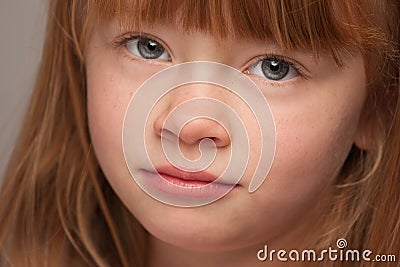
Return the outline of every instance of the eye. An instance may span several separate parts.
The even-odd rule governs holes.
[[[248,73],[255,75],[274,81],[282,81],[291,79],[296,77],[300,75],[298,69],[291,63],[285,60],[274,57],[269,57],[258,61],[248,69]]]
[[[135,56],[138,57],[146,59],[169,60],[171,59],[170,55],[166,50],[160,43],[155,40],[145,37],[134,37],[126,41],[125,45],[128,51]]]

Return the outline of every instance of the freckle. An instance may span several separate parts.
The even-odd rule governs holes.
[[[130,94],[128,95],[133,96],[133,92],[132,91],[128,93]]]

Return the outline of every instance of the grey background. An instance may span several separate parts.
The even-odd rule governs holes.
[[[45,29],[48,0],[0,0],[0,185],[3,178],[6,165],[8,161],[23,117],[31,94],[37,70],[41,55],[41,49],[43,42]]]

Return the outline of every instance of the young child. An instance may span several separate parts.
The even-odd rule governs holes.
[[[301,1],[231,0],[144,1],[134,0],[79,0],[61,1],[53,0],[50,5],[44,53],[31,104],[0,193],[0,266],[26,267],[31,266],[281,266],[400,266],[400,155],[399,72],[400,4],[398,0]],[[130,121],[125,116],[138,92],[149,96],[159,88],[140,87],[152,76],[180,64],[200,61],[235,69],[254,82],[268,103],[273,118],[275,155],[268,175],[256,190],[249,192],[252,176],[258,165],[267,168],[264,161],[258,162],[263,147],[262,134],[251,112],[253,106],[222,86],[210,83],[189,83],[170,91],[157,102],[143,105],[154,105],[146,120],[145,129],[133,129],[143,132],[148,156],[154,166],[153,173],[145,168],[144,160],[126,161],[125,127]],[[231,148],[237,134],[214,119],[196,116],[181,127],[178,135],[169,129],[166,122],[176,108],[193,99],[214,99],[229,106],[246,126],[248,147],[249,158],[243,175],[234,172],[235,182],[214,182],[229,164]],[[179,136],[179,148],[186,158],[193,161],[199,158],[199,144],[204,140],[212,140],[217,153],[213,162],[204,172],[192,172],[174,167],[165,154],[164,133]],[[169,182],[157,185],[164,197],[175,196],[191,199],[203,199],[228,185],[233,189],[222,197],[204,205],[171,205],[142,189],[137,175],[141,171],[152,177],[160,176]],[[359,260],[345,260],[346,249],[357,250],[361,255]],[[301,259],[304,251],[316,250],[316,258]],[[182,78],[183,72],[174,72],[170,81]],[[213,187],[207,192],[201,188],[211,183]],[[139,172],[131,172],[132,163]]]

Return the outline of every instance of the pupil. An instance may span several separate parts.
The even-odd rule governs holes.
[[[275,61],[271,61],[270,68],[273,72],[275,72],[279,70],[280,69],[279,62]]]
[[[155,42],[149,41],[148,46],[147,44],[147,48],[151,51],[155,51],[157,47],[157,44],[153,43]]]

